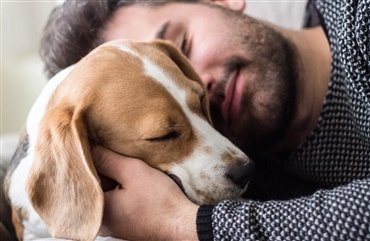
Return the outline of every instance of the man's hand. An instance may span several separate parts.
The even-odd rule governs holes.
[[[103,222],[99,235],[104,236],[110,236],[132,240],[197,240],[196,227],[196,215],[198,207],[187,198],[173,180],[163,173],[151,167],[142,161],[137,159],[122,156],[106,149],[100,146],[94,146],[91,151],[94,162],[97,169],[98,173],[114,180],[119,184],[115,189],[105,192],[105,202]]]

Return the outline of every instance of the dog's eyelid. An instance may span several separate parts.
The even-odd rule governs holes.
[[[181,136],[181,133],[177,131],[174,130],[162,136],[151,138],[146,138],[147,141],[157,142],[162,141],[166,141],[170,140],[175,139]]]

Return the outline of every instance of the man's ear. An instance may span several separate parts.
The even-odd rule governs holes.
[[[203,0],[206,2],[211,2],[215,4],[220,5],[222,6],[238,12],[242,12],[245,10],[246,6],[246,0]]]

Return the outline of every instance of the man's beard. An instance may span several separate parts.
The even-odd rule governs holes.
[[[258,32],[259,37],[264,38],[262,45],[258,36],[240,36],[241,44],[252,58],[247,59],[242,56],[234,56],[227,61],[224,66],[224,78],[218,83],[213,92],[213,97],[210,101],[210,110],[213,123],[218,130],[252,157],[257,156],[270,150],[279,142],[290,124],[296,104],[297,58],[295,46],[272,28],[258,24],[258,29],[254,33]],[[244,82],[243,93],[238,118],[234,118],[232,122],[226,123],[223,117],[221,108],[222,103],[225,99],[225,88],[230,75],[238,70],[243,76],[244,81],[248,78],[253,78],[253,83],[257,86],[258,93],[249,93],[250,86]],[[267,98],[262,102],[257,101],[255,95],[262,92],[267,93]],[[253,20],[248,19],[248,23],[251,28],[254,24]],[[263,35],[260,31],[266,31]]]

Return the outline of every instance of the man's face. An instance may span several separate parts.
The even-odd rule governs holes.
[[[162,6],[156,7],[141,6],[137,4],[120,8],[114,15],[106,27],[102,37],[107,41],[122,38],[140,41],[148,41],[158,38],[169,40],[175,44],[187,57],[204,82],[209,94],[211,115],[215,126],[219,131],[247,152],[262,150],[271,147],[285,129],[289,121],[291,115],[294,84],[292,82],[294,67],[290,64],[292,56],[281,55],[286,49],[279,44],[281,36],[270,28],[242,14],[220,7],[212,7],[202,4],[169,3]]]

